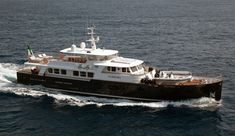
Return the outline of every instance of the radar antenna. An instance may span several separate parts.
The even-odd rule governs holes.
[[[96,48],[96,43],[98,43],[100,38],[97,36],[98,37],[93,36],[95,35],[94,29],[95,31],[95,26],[90,27],[86,28],[91,31],[86,34],[90,35],[90,39],[89,39],[85,41],[90,42],[91,46],[91,47],[94,51]]]

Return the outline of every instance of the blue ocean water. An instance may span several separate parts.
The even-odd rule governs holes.
[[[0,135],[64,135],[101,135],[134,136],[143,135],[162,135],[166,136],[185,135],[235,136],[235,104],[234,100],[235,76],[235,0],[229,0],[130,0],[0,0]],[[50,53],[56,53],[60,50],[69,47],[74,43],[78,45],[87,38],[86,34],[86,27],[94,23],[101,40],[97,47],[102,47],[119,50],[122,56],[142,59],[148,64],[164,69],[187,70],[198,73],[221,73],[224,77],[222,101],[217,103],[210,99],[204,98],[192,100],[175,102],[162,102],[148,103],[80,96],[62,94],[52,89],[45,88],[41,86],[27,86],[16,83],[16,71],[23,66],[26,56],[26,44],[31,44],[34,51]]]

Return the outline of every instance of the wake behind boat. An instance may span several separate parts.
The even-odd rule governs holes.
[[[34,55],[31,48],[28,46],[28,60],[25,64],[24,68],[18,70],[17,75],[17,82],[24,84],[37,84],[52,88],[62,89],[66,92],[75,93],[82,95],[95,96],[113,98],[121,98],[142,101],[152,101],[173,100],[171,101],[181,100],[204,97],[208,97],[213,98],[218,101],[221,99],[222,83],[222,76],[213,76],[195,75],[188,71],[163,71],[152,67],[146,66],[142,60],[120,57],[117,50],[102,49],[95,47],[99,40],[99,37],[95,37],[94,31],[95,27],[88,27],[90,38],[87,42],[90,43],[90,49],[85,42],[81,42],[80,48],[73,44],[72,47],[61,50],[58,56],[50,56],[43,54]]]

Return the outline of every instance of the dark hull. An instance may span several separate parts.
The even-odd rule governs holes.
[[[18,83],[27,84],[38,85],[42,85],[46,87],[66,90],[66,92],[75,93],[83,95],[96,96],[102,97],[121,98],[133,100],[144,101],[156,101],[169,100],[173,101],[189,99],[195,98],[206,97],[211,97],[218,101],[221,99],[222,81],[209,84],[195,85],[186,85],[188,86],[180,85],[155,85],[141,84],[143,83],[138,84],[118,82],[105,81],[97,80],[84,81],[71,79],[59,78],[45,76],[41,76],[32,74],[17,72],[17,79]]]

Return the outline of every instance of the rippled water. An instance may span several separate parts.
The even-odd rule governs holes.
[[[103,135],[173,135],[231,135],[235,135],[235,104],[234,100],[235,76],[235,0],[149,0],[147,1],[141,0],[50,0],[0,0],[0,7],[0,130],[0,135]],[[199,73],[222,73],[224,78],[222,101],[218,103],[208,98],[204,98],[186,101],[144,103],[125,100],[108,99],[61,94],[57,90],[45,88],[41,86],[27,86],[16,83],[16,70],[23,66],[26,56],[26,44],[30,43],[34,51],[52,53],[69,46],[74,43],[78,45],[82,41],[86,40],[85,29],[89,24],[95,24],[101,40],[97,46],[119,50],[121,55],[127,57],[132,57],[144,60],[148,64],[164,69],[173,69],[188,70]]]

